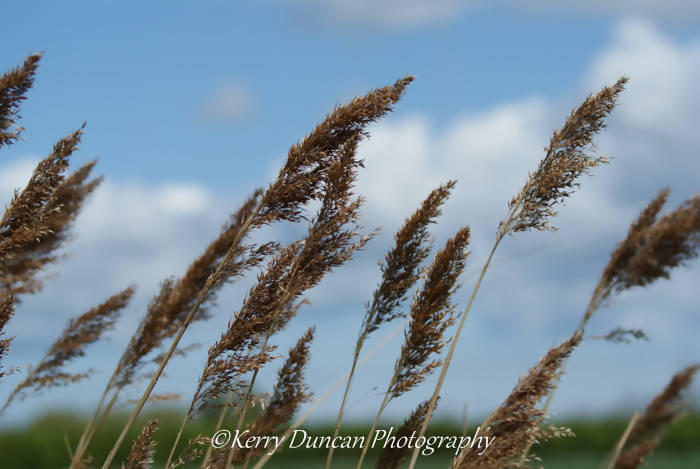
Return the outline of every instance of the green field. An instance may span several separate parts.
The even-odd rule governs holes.
[[[0,468],[5,469],[33,469],[66,467],[69,461],[66,440],[74,445],[80,434],[84,421],[73,416],[54,414],[44,416],[26,427],[0,430]],[[627,425],[625,418],[609,418],[596,420],[575,419],[555,423],[570,426],[578,437],[555,440],[535,448],[536,454],[541,457],[543,467],[557,469],[598,468]],[[700,469],[700,413],[695,412],[671,427],[661,447],[645,467],[664,469]],[[323,467],[325,450],[287,449],[274,456],[266,467],[273,468],[306,468]],[[156,434],[157,447],[156,466],[161,468],[175,434],[180,416],[174,412],[159,412],[161,427]],[[125,417],[117,415],[109,420],[92,445],[92,454],[98,462],[109,450]],[[421,468],[447,468],[450,460],[450,452],[443,450],[419,460]],[[195,435],[210,433],[214,425],[214,418],[205,416],[189,425],[184,439]],[[359,452],[352,450],[337,451],[333,467],[339,469],[354,468]],[[461,431],[458,425],[445,422],[436,422],[431,428],[431,434],[458,435]],[[131,443],[143,423],[143,419],[130,435],[116,460],[123,461]],[[332,433],[331,426],[313,426],[304,428],[312,435],[327,435]],[[347,435],[361,435],[367,430],[366,426],[344,427],[342,434]],[[379,450],[369,452],[366,467],[372,467],[378,456]]]

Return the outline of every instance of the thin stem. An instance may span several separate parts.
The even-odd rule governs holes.
[[[18,393],[24,383],[26,383],[29,378],[28,376],[23,382],[14,389],[0,410],[0,416],[13,400]]]
[[[164,467],[165,469],[169,468],[177,446],[184,430],[186,423],[188,422],[194,406],[194,399],[190,405],[182,421],[175,439]]]
[[[440,375],[429,404],[428,410],[418,436],[419,438],[425,435],[432,414],[434,409],[449,366],[455,351],[456,345],[471,307],[487,270],[491,262],[495,252],[503,237],[500,233],[481,271],[468,303],[463,313],[457,330],[451,342],[448,353],[442,367]],[[413,451],[408,469],[413,469],[416,463],[420,448],[416,447]]]
[[[635,413],[629,423],[622,436],[618,442],[616,446],[609,462],[607,466],[608,469],[614,469],[615,463],[626,443],[630,435],[632,430],[636,423],[639,417],[639,413]]]
[[[389,391],[387,391],[384,396],[383,400],[379,408],[376,416],[373,422],[364,445],[361,455],[357,464],[356,469],[361,469],[363,462],[370,445],[370,441],[378,423],[379,419],[389,400],[390,396]],[[392,385],[395,378],[392,378]],[[391,384],[389,388],[390,390]]]
[[[236,432],[238,432],[241,428],[246,415],[247,408],[258,373],[259,368],[256,368],[250,382],[244,399],[242,405],[242,407],[236,427]],[[271,334],[272,326],[267,331],[259,356],[265,353],[269,339]],[[235,450],[231,449],[228,454],[225,468],[232,467],[232,461],[234,456]]]
[[[218,279],[224,267],[227,263],[240,242],[247,232],[254,218],[261,211],[262,203],[259,203],[255,210],[246,220],[237,234],[229,249],[214,273],[209,276],[200,292],[194,305],[185,319],[171,345],[134,410],[128,420],[103,465],[101,469],[108,469],[118,450],[125,438],[127,433],[137,418],[161,375],[166,365],[173,354],[184,334],[187,328],[194,319],[196,313],[201,305],[204,301],[208,292]]]
[[[106,387],[100,400],[92,416],[86,425],[81,436],[71,461],[70,469],[77,469],[80,462],[92,439],[114,404],[122,388],[120,387],[116,389],[114,394],[107,407],[102,413],[100,418],[95,426],[95,422],[102,409],[105,399],[111,389],[111,383],[116,375],[116,371]]]
[[[282,309],[289,299],[298,291],[292,288],[296,279],[297,273],[300,267],[300,261],[308,249],[309,243],[304,243],[304,246],[299,254],[295,258],[289,274],[287,283],[283,289],[284,293],[281,298],[277,300],[277,303],[271,314],[275,315],[274,316],[266,332],[265,339],[258,357],[261,358],[267,350],[267,345],[276,321],[279,316]],[[260,368],[256,368],[247,390],[246,396],[242,404],[242,408],[237,425],[236,430],[239,430],[245,417],[248,404],[259,369]],[[225,469],[232,468],[232,462],[235,451],[231,450],[228,455]]]
[[[363,446],[363,450],[358,462],[356,469],[361,469],[362,464],[368,450],[370,441],[376,427],[378,425],[379,419],[383,411],[392,397],[391,390],[399,375],[401,362],[397,360],[394,370],[394,372],[391,378],[382,402],[379,408],[364,445]]]
[[[338,436],[342,418],[347,400],[352,379],[354,375],[359,357],[360,351],[364,341],[366,334],[362,333],[358,339],[356,344],[351,367],[346,384],[343,396],[337,417],[333,437],[331,441],[335,441],[335,438]],[[325,469],[329,469],[331,464],[334,450],[332,444],[325,463]]]
[[[351,374],[347,372],[338,379],[325,391],[323,395],[316,400],[314,404],[291,425],[283,435],[281,439],[285,440],[308,419],[309,416],[339,388]],[[365,364],[388,343],[397,335],[401,332],[408,321],[405,321],[399,325],[376,346],[361,359],[357,365],[357,369],[361,368]],[[264,465],[273,455],[265,453],[252,469],[261,469]]]
[[[224,405],[221,411],[215,428],[212,434],[216,434],[220,430],[222,426],[229,408],[229,405],[234,396],[234,392],[232,390],[228,395]],[[213,446],[211,445],[207,445],[207,450],[201,467],[206,467],[208,462],[211,457]]]

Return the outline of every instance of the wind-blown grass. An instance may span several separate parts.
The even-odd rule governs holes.
[[[309,329],[290,350],[269,398],[256,392],[257,373],[277,358],[275,341],[306,303],[305,296],[338,268],[348,263],[380,232],[360,226],[364,199],[354,191],[363,163],[357,147],[369,134],[369,125],[385,117],[397,104],[414,78],[409,76],[336,107],[305,137],[291,146],[275,180],[250,195],[181,276],[166,278],[148,304],[79,439],[67,441],[71,469],[101,464],[104,469],[121,460],[123,468],[149,468],[164,461],[167,469],[183,466],[228,469],[235,466],[261,468],[273,457],[258,448],[234,448],[212,451],[210,436],[224,424],[227,410],[237,411],[235,429],[266,437],[286,435],[308,416],[293,421],[295,412],[313,397],[304,380],[314,329]],[[349,372],[336,385],[346,385],[332,432],[334,438],[341,432],[354,373],[363,365],[360,355],[368,337],[395,319],[408,317],[402,345],[368,436],[367,444],[389,402],[416,389],[429,375],[440,370],[434,390],[399,427],[398,436],[425,436],[469,312],[498,246],[508,236],[525,231],[554,230],[551,219],[590,171],[610,161],[595,152],[594,138],[604,127],[628,81],[625,77],[587,97],[552,135],[539,164],[510,202],[465,308],[458,308],[455,298],[466,263],[470,229],[465,226],[451,237],[425,267],[433,242],[430,232],[455,184],[453,180],[433,190],[394,235],[394,244],[380,262],[381,280],[364,310]],[[670,277],[670,272],[697,257],[700,238],[700,196],[696,195],[662,216],[669,190],[662,190],[643,210],[612,254],[593,292],[578,328],[562,343],[551,348],[479,427],[493,444],[482,453],[463,451],[451,459],[451,468],[522,468],[536,460],[530,449],[537,441],[574,435],[569,429],[545,424],[550,400],[571,353],[582,344],[589,319],[617,293]],[[0,381],[15,369],[4,362],[13,340],[5,333],[24,295],[40,294],[46,269],[60,260],[59,252],[71,238],[73,222],[102,179],[91,177],[97,161],[91,161],[70,174],[70,156],[78,149],[85,125],[60,140],[37,166],[24,189],[15,191],[0,222]],[[201,375],[191,377],[197,386],[178,426],[171,422],[157,432],[158,420],[146,421],[139,435],[131,431],[171,358],[190,351],[179,344],[193,322],[209,319],[208,311],[225,285],[254,271],[257,276],[219,336],[207,350]],[[88,345],[100,339],[132,297],[130,287],[72,321],[38,365],[9,394],[6,406],[28,389],[43,390],[89,377],[86,373],[67,372],[63,366],[84,356]],[[636,467],[660,443],[661,430],[681,417],[678,397],[698,368],[696,364],[677,374],[641,417],[631,420],[609,463],[618,469]],[[0,147],[12,145],[20,138],[19,110],[33,84],[41,55],[30,55],[22,65],[0,76]],[[116,427],[110,413],[125,389],[138,386],[138,375],[154,360],[158,365],[123,426]],[[304,236],[286,243],[274,239],[260,243],[250,241],[255,230],[277,223],[306,224]],[[409,460],[409,469],[417,464],[418,448],[390,448],[379,455],[376,468],[395,468]],[[646,337],[642,330],[618,328],[602,339],[621,341]],[[221,407],[218,422],[197,433],[195,417]],[[375,455],[365,443],[352,464],[361,469],[366,458]],[[330,451],[325,455],[325,469],[345,464]],[[414,286],[418,285],[409,308],[403,305]],[[134,441],[128,454],[122,446],[127,436]],[[98,439],[109,442],[91,456]],[[323,392],[314,405],[331,395]]]

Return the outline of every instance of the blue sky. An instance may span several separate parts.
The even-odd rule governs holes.
[[[445,386],[443,412],[467,402],[476,414],[488,413],[505,396],[521,373],[574,328],[607,257],[632,219],[661,186],[672,186],[671,208],[697,192],[700,91],[700,7],[690,2],[617,2],[529,2],[525,7],[509,2],[317,0],[265,2],[44,2],[30,10],[19,1],[5,7],[0,64],[7,70],[33,51],[45,51],[36,83],[22,109],[25,141],[4,149],[0,158],[0,200],[8,201],[13,188],[22,186],[36,161],[61,137],[87,120],[86,137],[74,165],[99,156],[98,171],[107,178],[75,225],[76,237],[42,293],[23,301],[9,330],[16,338],[8,363],[23,366],[37,361],[66,321],[133,281],[139,292],[116,331],[75,369],[107,367],[88,382],[13,405],[7,419],[12,423],[61,404],[90,410],[111,370],[110,358],[119,353],[163,277],[181,274],[249,190],[270,181],[290,145],[310,130],[335,105],[408,74],[418,77],[390,117],[371,128],[372,138],[360,147],[367,165],[357,190],[367,197],[365,226],[385,229],[369,248],[310,294],[311,305],[278,341],[283,349],[314,323],[319,329],[308,381],[318,395],[350,362],[350,348],[379,271],[376,266],[401,221],[435,185],[455,177],[459,184],[435,233],[437,246],[464,223],[473,226],[473,254],[458,297],[462,307],[509,200],[538,161],[551,133],[586,95],[626,73],[632,80],[598,145],[616,159],[585,182],[556,220],[559,232],[517,236],[504,243],[476,303]],[[618,326],[645,328],[653,341],[623,346],[589,342],[577,351],[554,405],[558,414],[605,412],[642,406],[679,368],[700,359],[697,285],[700,269],[695,265],[675,272],[671,281],[624,295],[594,319],[590,333],[599,334]],[[373,415],[377,405],[377,375],[389,372],[399,345],[397,339],[357,377],[351,419]],[[248,281],[224,291],[213,320],[192,329],[185,342],[211,343],[239,305]],[[204,348],[170,370],[160,389],[189,395],[202,365]],[[391,405],[386,418],[400,419],[431,390],[432,381]],[[338,404],[334,399],[319,409],[318,419],[332,416]],[[261,382],[268,387],[274,378],[274,366]],[[20,377],[7,378],[6,389]],[[75,392],[87,397],[76,404]],[[278,228],[270,234],[290,235]],[[698,385],[690,393],[700,399]]]

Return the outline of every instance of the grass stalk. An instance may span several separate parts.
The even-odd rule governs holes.
[[[216,434],[221,428],[228,412],[230,402],[231,402],[234,396],[234,392],[232,390],[228,395],[220,413],[214,430],[211,434]],[[211,457],[213,446],[208,444],[207,448],[202,465],[202,467],[206,467]]]
[[[347,372],[339,378],[306,410],[285,432],[282,437],[285,440],[308,419],[309,416],[324,402],[346,381],[349,376],[350,372]],[[356,370],[363,366],[387,344],[403,330],[408,321],[405,321],[400,324],[378,344],[364,356],[358,362]],[[272,456],[271,454],[265,453],[252,468],[255,469],[261,469]]]
[[[352,380],[357,367],[360,351],[364,341],[364,332],[358,339],[353,356],[353,359],[346,383],[343,396],[336,421],[332,441],[338,436],[343,415]],[[332,444],[325,463],[325,469],[329,469],[331,464],[334,451]]]
[[[425,435],[431,417],[434,410],[449,366],[466,319],[470,310],[477,293],[494,255],[503,237],[500,233],[481,271],[467,305],[461,316],[461,319],[456,332],[450,344],[450,348],[442,366],[438,380],[430,400],[429,407],[417,438],[419,438]],[[413,469],[416,463],[420,448],[414,448],[411,457],[409,465],[409,469]]]
[[[256,209],[246,220],[237,234],[229,249],[217,268],[215,272],[208,277],[195,302],[180,328],[169,349],[161,361],[159,366],[150,381],[147,387],[121,432],[103,465],[101,469],[108,469],[125,438],[127,433],[140,413],[148,399],[169,360],[173,354],[188,327],[195,317],[196,312],[204,301],[207,293],[218,279],[224,267],[227,263],[240,242],[246,234],[253,220],[262,207],[262,203],[258,203]]]
[[[615,464],[631,433],[639,417],[639,413],[635,413],[628,424],[623,434],[617,444],[611,456],[610,457],[609,462],[606,466],[607,469],[614,469]]]

